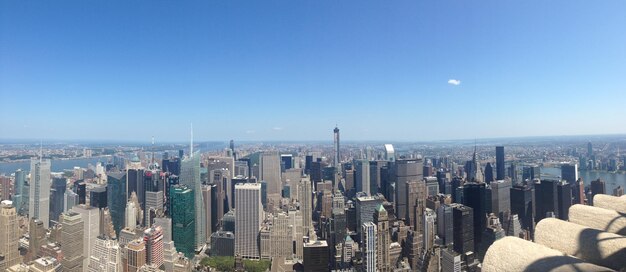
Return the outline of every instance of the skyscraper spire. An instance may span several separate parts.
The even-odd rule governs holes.
[[[193,157],[193,123],[191,123],[191,132],[190,147],[190,157]]]
[[[42,142],[44,141],[40,140],[40,155],[39,153],[40,157],[40,164],[42,161],[43,155]]]

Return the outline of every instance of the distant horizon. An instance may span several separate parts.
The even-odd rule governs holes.
[[[340,141],[344,143],[426,143],[449,142],[483,142],[503,140],[509,141],[513,140],[538,139],[536,140],[556,138],[577,139],[587,141],[596,138],[601,138],[626,137],[626,133],[618,133],[614,134],[591,134],[569,135],[532,135],[524,136],[502,137],[471,138],[459,139],[425,140],[361,140],[341,139]],[[96,144],[100,143],[105,144],[136,144],[148,146],[151,145],[151,138],[145,141],[141,140],[122,140],[114,139],[112,140],[98,139],[27,139],[0,138],[0,144],[38,144],[43,141],[43,145],[58,144],[77,143]],[[194,144],[215,143],[227,143],[231,140],[235,140],[235,144],[240,143],[323,143],[327,142],[332,143],[332,134],[330,134],[328,139],[312,140],[237,140],[237,138],[221,140],[210,140],[194,139]],[[156,146],[169,144],[178,145],[189,145],[189,138],[185,141],[159,141],[155,139]],[[590,139],[581,139],[586,137]]]

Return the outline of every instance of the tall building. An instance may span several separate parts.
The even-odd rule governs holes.
[[[313,230],[312,219],[313,203],[312,190],[312,186],[311,181],[309,177],[303,177],[300,181],[300,186],[298,186],[298,196],[302,217],[303,223],[302,221],[303,235],[308,236]]]
[[[441,271],[444,272],[461,272],[461,266],[462,264],[461,255],[449,248],[442,250]]]
[[[596,180],[591,181],[591,199],[589,199],[590,204],[593,205],[593,197],[597,194],[606,194],[606,185],[605,181],[604,181],[599,178]]]
[[[443,245],[448,246],[453,243],[453,221],[452,210],[453,208],[451,204],[442,204],[437,210],[437,234],[442,240]]]
[[[369,160],[355,160],[355,170],[354,175],[357,192],[363,192],[367,194],[367,195],[371,195],[370,180]]]
[[[49,228],[49,213],[50,199],[51,177],[50,169],[51,163],[49,159],[40,159],[31,159],[30,178],[29,209],[29,217],[38,219],[42,221],[46,229]]]
[[[65,212],[69,210],[74,206],[78,204],[79,204],[79,199],[77,194],[68,188],[65,192],[64,195],[64,202],[63,206],[64,206],[63,212]]]
[[[594,156],[593,155],[593,150],[592,143],[590,142],[588,142],[587,147],[587,155],[590,157]]]
[[[17,213],[12,201],[7,200],[3,200],[0,204],[0,271],[3,271],[9,267],[21,263],[22,259],[19,250],[19,223],[17,217]]]
[[[71,211],[80,214],[83,221],[83,268],[86,268],[88,265],[88,257],[91,256],[91,251],[93,247],[93,244],[100,233],[100,216],[99,209],[89,206],[83,204],[79,204],[81,205],[74,206]]]
[[[29,243],[27,256],[27,260],[33,260],[41,256],[40,250],[42,245],[46,244],[46,230],[41,220],[32,217],[29,221]]]
[[[147,264],[153,265],[159,268],[164,262],[164,252],[163,229],[159,226],[155,226],[145,230],[143,239],[146,247],[146,254]]]
[[[143,240],[133,240],[126,245],[126,262],[124,270],[126,272],[137,272],[142,266],[146,264],[146,249],[145,244]]]
[[[204,224],[206,223],[205,215],[206,216],[205,207],[202,194],[202,184],[200,176],[200,154],[190,154],[190,157],[184,158],[182,161],[181,167],[180,184],[185,185],[190,189],[192,189],[194,194],[194,206],[195,217],[194,221],[195,225],[194,232],[194,241],[196,249],[202,248],[206,242],[206,236]],[[180,246],[176,246],[180,249]]]
[[[382,204],[382,199],[377,197],[367,196],[357,197],[356,202],[356,220],[357,226],[361,226],[366,223],[374,221],[374,216],[377,210],[377,207]],[[360,230],[358,228],[357,232]]]
[[[107,174],[107,201],[109,205],[109,211],[111,214],[111,221],[113,221],[113,228],[118,236],[124,227],[124,215],[126,207],[126,172],[119,172],[113,172]]]
[[[536,207],[535,222],[539,222],[541,219],[546,218],[548,213],[553,212],[558,217],[560,216],[558,210],[557,184],[560,182],[555,180],[549,180],[545,179],[543,180],[535,180],[534,186],[535,192]]]
[[[212,191],[211,191],[213,187],[209,185],[203,185],[202,188],[202,193],[205,210],[205,216],[204,218],[206,221],[204,225],[205,229],[205,233],[207,234],[207,243],[210,239],[210,235],[213,231],[212,232],[213,223],[212,219],[213,215],[212,210],[213,210],[212,201]]]
[[[425,206],[427,195],[427,189],[426,185],[424,181],[419,181],[416,180],[412,181],[407,181],[405,187],[408,189],[405,191],[407,203],[406,215],[403,217],[406,218],[405,223],[410,226],[414,230],[418,231],[422,225],[422,217]]]
[[[535,220],[535,215],[536,205],[534,189],[530,187],[516,185],[512,187],[510,192],[511,202],[511,214],[517,214],[521,222],[523,229],[527,230],[532,234],[534,230]]]
[[[475,252],[474,239],[475,241],[474,232],[474,220],[473,209],[470,207],[462,205],[455,205],[453,208],[453,247],[456,252],[460,254],[464,254],[468,252]]]
[[[94,242],[94,246],[92,254],[89,259],[88,271],[91,272],[107,271],[108,272],[121,272],[123,271],[121,251],[117,241],[109,239],[103,236],[99,236]]]
[[[15,194],[13,198],[13,204],[18,214],[24,214],[30,209],[28,208],[29,202],[29,188],[26,184],[25,173],[21,168],[15,171],[14,185],[15,189]]]
[[[496,241],[502,238],[506,235],[505,231],[500,223],[499,218],[493,213],[488,216],[487,221],[487,225],[486,229],[482,233],[483,238],[482,244],[479,252],[478,253],[480,259],[483,258],[488,248]]]
[[[575,184],[578,179],[578,164],[574,163],[570,163],[568,164],[562,164],[561,167],[561,178],[571,184]]]
[[[385,153],[385,160],[392,162],[394,162],[396,158],[395,157],[395,153],[394,148],[392,144],[386,144],[384,145]]]
[[[334,158],[333,165],[337,171],[337,169],[340,169],[340,159],[341,161],[340,152],[340,136],[338,127],[335,127],[333,131],[334,133]]]
[[[491,163],[488,162],[485,167],[484,174],[484,181],[489,184],[490,183],[493,181],[494,181],[493,170]]]
[[[260,180],[267,181],[267,197],[272,206],[276,206],[280,203],[282,185],[280,167],[280,159],[278,151],[267,151],[262,153],[261,152],[260,165]]]
[[[379,204],[374,215],[374,220],[376,224],[377,228],[376,240],[377,242],[377,271],[392,271],[394,267],[392,262],[391,262],[389,249],[392,241],[391,240],[389,228],[390,228],[389,221],[388,212],[384,209],[383,205]]]
[[[571,184],[564,180],[557,183],[557,208],[558,212],[557,218],[568,221],[568,211],[572,204],[572,191]]]
[[[426,208],[424,212],[423,227],[423,245],[424,251],[429,251],[434,248],[435,243],[435,239],[437,231],[435,227],[436,219],[436,214],[434,210]]]
[[[49,210],[50,218],[50,222],[58,223],[59,219],[59,215],[63,212],[64,206],[64,195],[67,186],[67,182],[65,178],[52,178],[52,186],[50,190],[50,205]]]
[[[511,181],[507,179],[508,180],[499,180],[495,181],[490,184],[491,188],[491,211],[503,221],[505,215],[511,210],[511,199],[510,197]]]
[[[248,183],[244,184],[235,184],[236,213],[235,234],[235,254],[243,258],[254,259],[258,259],[260,256],[258,241],[258,237],[263,218],[263,211],[261,201],[261,187],[259,183]]]
[[[83,259],[85,258],[83,249],[85,236],[84,234],[85,230],[85,226],[81,214],[71,211],[61,214],[61,241],[60,241],[63,253],[63,259],[61,263],[64,271],[79,272],[83,271]]]
[[[482,239],[482,234],[485,228],[486,224],[486,219],[487,211],[486,204],[487,200],[485,183],[466,183],[463,188],[463,192],[464,198],[463,204],[468,207],[472,208],[473,220],[473,228],[474,232],[473,237],[475,247],[474,252],[477,252]],[[458,252],[461,253],[466,253],[464,252]]]
[[[376,225],[372,222],[366,222],[361,225],[361,239],[363,247],[362,253],[363,257],[364,271],[371,272],[377,271],[377,234],[377,229]]]
[[[423,163],[421,159],[403,159],[399,160],[395,160],[394,166],[395,179],[395,208],[396,214],[399,219],[407,219],[408,200],[407,199],[407,181],[421,181],[423,178]]]
[[[190,259],[195,255],[195,238],[196,240],[195,231],[196,223],[195,225],[196,214],[194,209],[195,197],[193,190],[184,185],[173,185],[171,193],[171,204],[172,208],[171,212],[172,222],[172,238],[177,249]]]
[[[330,262],[329,257],[329,250],[327,241],[312,241],[304,244],[303,251],[303,267],[305,272],[329,271],[329,266]]]
[[[496,180],[504,180],[505,178],[505,159],[504,146],[496,146]]]
[[[283,257],[291,257],[293,253],[292,247],[293,241],[292,239],[293,235],[293,226],[291,226],[290,221],[289,214],[281,212],[272,218],[272,225],[270,231],[270,258]]]

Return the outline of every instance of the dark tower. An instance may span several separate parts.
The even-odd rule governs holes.
[[[466,206],[460,205],[456,205],[453,209],[453,249],[458,253],[463,254],[470,251],[475,252],[474,239],[474,232],[473,212],[472,208]]]
[[[476,247],[474,252],[478,252],[478,245],[480,244],[482,236],[482,232],[484,231],[487,211],[486,202],[487,201],[486,194],[486,183],[466,183],[463,187],[463,201],[464,205],[470,207],[473,211],[474,235],[474,239]]]
[[[505,162],[504,147],[502,146],[496,146],[496,179],[499,180],[504,180],[505,176]]]
[[[572,188],[571,183],[566,181],[562,181],[557,184],[557,189],[558,197],[557,195],[558,207],[558,218],[564,220],[568,221],[568,211],[572,204]]]
[[[527,186],[515,186],[510,189],[511,209],[511,214],[517,214],[521,222],[523,228],[531,232],[532,234],[534,227],[535,208],[534,193],[534,188]]]
[[[485,181],[488,185],[489,184],[493,181],[494,181],[493,170],[491,163],[487,163],[485,167],[484,173]]]
[[[542,180],[534,184],[535,190],[536,210],[535,219],[536,223],[545,218],[548,212],[554,212],[555,216],[559,218],[558,206],[557,189],[557,185],[560,181],[552,180]]]

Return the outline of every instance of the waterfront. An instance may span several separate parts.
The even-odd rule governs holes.
[[[615,187],[620,186],[623,188],[626,188],[626,174],[620,173],[615,173],[604,171],[597,171],[579,170],[579,177],[583,179],[583,181],[586,186],[591,184],[591,181],[595,180],[599,178],[606,182],[606,186],[607,194],[612,194]],[[561,176],[561,172],[560,168],[542,168],[541,170],[542,178],[556,178],[557,176]]]

